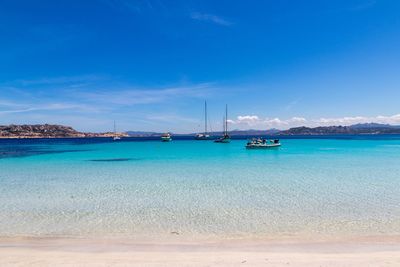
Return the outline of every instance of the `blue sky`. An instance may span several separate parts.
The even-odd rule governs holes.
[[[301,125],[332,125],[374,121],[400,125],[400,0],[341,0],[267,1],[167,1],[155,0],[139,1],[121,0],[77,1],[34,1],[2,0],[0,4],[0,124],[21,123],[56,123],[70,125],[82,131],[110,131],[115,119],[119,130],[139,130],[185,132],[195,132],[201,129],[204,99],[208,101],[211,124],[214,130],[220,130],[225,103],[229,104],[231,128],[248,129],[285,128]]]

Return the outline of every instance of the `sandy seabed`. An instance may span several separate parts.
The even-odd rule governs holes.
[[[400,266],[400,237],[375,237],[346,240],[301,241],[297,240],[228,240],[217,242],[206,242],[192,243],[187,241],[157,242],[139,242],[127,239],[90,239],[56,238],[0,238],[0,266],[123,266],[276,266],[325,267],[351,267]]]

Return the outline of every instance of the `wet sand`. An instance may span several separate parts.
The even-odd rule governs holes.
[[[50,238],[0,238],[0,266],[283,266],[318,267],[323,266],[332,267],[347,266],[351,267],[370,266],[400,266],[400,237],[376,237],[347,240],[302,241],[296,240],[232,240],[217,242],[205,242],[193,243],[185,241],[160,242],[156,243],[140,242],[127,239],[82,239]]]

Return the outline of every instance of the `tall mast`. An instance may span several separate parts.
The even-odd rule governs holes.
[[[228,108],[226,103],[226,107],[225,122],[225,135],[227,135],[228,131]]]
[[[207,135],[207,103],[205,100],[205,135]]]
[[[223,116],[223,125],[222,123],[223,127],[223,134],[225,134],[225,116]]]
[[[116,124],[114,119],[114,135],[116,135]]]

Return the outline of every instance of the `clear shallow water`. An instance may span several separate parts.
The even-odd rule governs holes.
[[[177,231],[181,237],[196,238],[214,238],[304,236],[350,236],[392,234],[400,234],[400,139],[389,139],[372,140],[364,139],[282,139],[283,147],[275,150],[244,150],[245,140],[235,140],[230,144],[216,144],[206,141],[177,141],[162,143],[158,141],[138,142],[111,142],[101,143],[95,140],[76,140],[0,141],[0,236],[71,236],[80,237],[103,236],[119,236],[137,238],[167,238]]]

